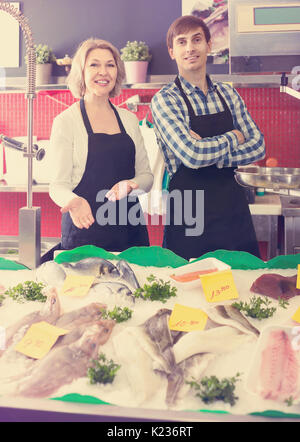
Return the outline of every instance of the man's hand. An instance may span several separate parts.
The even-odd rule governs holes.
[[[66,206],[61,209],[61,213],[65,213],[69,212],[72,220],[75,226],[81,229],[84,228],[88,229],[94,222],[95,220],[92,213],[90,206],[86,199],[80,197],[76,197],[70,201]]]
[[[137,189],[138,188],[138,184],[130,180],[124,180],[117,183],[109,190],[105,196],[110,201],[114,201],[119,200],[127,196],[133,189]]]
[[[235,129],[231,131],[234,133],[235,133],[235,136],[236,134],[238,140],[238,144],[242,144],[245,143],[245,139],[243,134],[239,130]]]
[[[194,138],[198,140],[201,140],[202,138],[202,137],[192,130],[190,130],[190,135]]]

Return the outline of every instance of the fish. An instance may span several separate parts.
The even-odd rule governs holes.
[[[294,353],[288,334],[283,330],[272,330],[268,337],[266,346],[262,353],[260,367],[260,376],[261,396],[265,399],[279,400],[283,401],[291,397],[295,398],[299,392],[299,366],[295,352]]]
[[[151,339],[155,344],[159,352],[165,360],[169,368],[169,371],[172,371],[176,364],[174,356],[172,349],[174,343],[172,335],[168,325],[169,318],[172,312],[170,309],[163,308],[159,310],[156,314],[147,319],[143,325],[146,332]]]
[[[75,380],[86,375],[91,360],[97,357],[100,345],[104,345],[109,338],[116,321],[108,320],[101,320],[87,327],[80,339],[68,345],[62,346],[52,350],[42,359],[36,363],[34,370],[29,378],[19,383],[14,395],[31,398],[43,398],[52,396],[60,387],[71,383]]]
[[[176,366],[176,368],[168,377],[168,385],[166,395],[166,404],[170,407],[175,405],[180,399],[184,397],[191,387],[186,383],[186,380],[191,379],[198,381],[203,373],[206,369],[211,361],[217,356],[211,353],[201,353],[192,356],[184,360]]]
[[[242,314],[239,310],[234,307],[230,305],[218,305],[207,309],[206,312],[209,318],[213,323],[218,324],[231,326],[239,330],[244,333],[248,334],[252,334],[258,337],[260,335],[260,331],[249,322]]]
[[[135,303],[135,296],[127,285],[121,282],[117,281],[98,281],[92,288],[92,290],[98,292],[103,301],[106,295],[103,289],[104,287],[108,289],[110,293],[110,296],[106,296],[105,303],[108,304],[110,300],[115,303],[121,300],[129,301],[131,304]]]
[[[112,339],[113,345],[117,360],[125,374],[131,390],[134,399],[139,405],[152,397],[158,391],[164,391],[166,387],[167,383],[166,377],[158,371],[154,370],[154,366],[159,367],[163,371],[166,369],[164,361],[158,353],[156,348],[141,326],[135,327],[126,327]]]
[[[300,289],[296,288],[297,279],[297,275],[286,277],[279,274],[271,273],[269,274],[264,274],[262,275],[254,281],[250,289],[251,292],[257,293],[277,300],[280,298],[285,299],[289,299],[296,296],[300,296]]]
[[[241,333],[238,329],[224,325],[225,326],[220,326],[206,330],[192,331],[187,333],[179,339],[179,340],[173,347],[174,356],[177,364],[191,356],[200,353],[215,353],[217,354],[226,353],[234,350],[244,343],[245,343],[249,340],[250,336],[244,333]]]
[[[66,273],[75,273],[85,275],[89,275],[99,277],[108,276],[111,278],[116,278],[120,277],[119,271],[114,264],[109,261],[102,258],[96,257],[90,257],[78,261],[69,263],[70,262],[65,262],[61,264]]]
[[[116,265],[116,267],[118,270],[121,278],[122,278],[135,290],[141,287],[137,279],[135,274],[129,265],[126,261],[121,259]]]
[[[5,349],[6,349],[13,343],[14,337],[22,328],[23,336],[28,328],[33,324],[41,321],[45,321],[51,324],[55,323],[59,317],[61,312],[60,309],[60,305],[56,288],[50,288],[46,293],[47,299],[45,304],[41,310],[35,311],[23,317],[18,321],[6,329],[6,338]],[[5,350],[2,350],[0,353],[0,357],[1,357]]]
[[[38,267],[35,272],[35,277],[37,281],[46,285],[47,286],[53,286],[59,288],[63,285],[66,277],[66,274],[63,268],[59,264],[54,261],[47,261]]]
[[[62,315],[56,320],[55,325],[61,328],[65,328],[69,330],[73,330],[75,328],[84,324],[96,322],[101,319],[103,309],[106,309],[106,305],[99,303],[91,303],[79,309],[73,310]]]

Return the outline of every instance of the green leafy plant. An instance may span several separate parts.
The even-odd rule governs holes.
[[[51,48],[49,48],[49,46],[45,44],[37,44],[39,45],[35,45],[36,57],[36,63],[39,64],[52,63],[56,61],[56,57],[53,52]]]
[[[246,316],[260,320],[268,318],[273,316],[276,310],[276,307],[269,307],[273,303],[268,298],[264,297],[264,298],[254,296],[250,298],[249,303],[241,301],[242,302],[236,302],[232,304],[232,306],[245,313]]]
[[[141,41],[127,41],[127,43],[125,47],[121,49],[121,59],[124,61],[150,61],[152,57],[152,56],[149,52],[149,48],[147,44],[145,42]]]
[[[101,383],[105,384],[112,383],[115,377],[116,373],[119,369],[120,365],[114,363],[113,360],[107,360],[105,354],[101,353],[98,357],[98,359],[92,360],[93,366],[88,368],[87,372],[87,376],[89,379],[91,384]]]
[[[222,401],[231,405],[235,404],[238,397],[234,395],[236,383],[241,373],[237,373],[235,377],[224,378],[220,380],[215,376],[205,377],[199,383],[194,380],[192,381],[187,381],[185,382],[197,391],[196,396],[201,398],[204,403],[209,404],[218,400],[222,400]]]
[[[175,297],[177,294],[177,289],[170,286],[170,281],[166,282],[161,279],[157,279],[152,273],[147,279],[151,284],[144,284],[144,286],[138,289],[134,292],[134,296],[138,298],[140,297],[146,300],[156,301],[160,301],[164,303],[171,297]]]
[[[34,281],[27,281],[23,283],[25,284],[19,283],[14,287],[10,288],[4,292],[4,295],[8,296],[17,301],[17,302],[34,301],[46,302],[47,298],[42,292],[42,291],[45,286],[43,283],[37,283]]]
[[[112,319],[116,321],[118,323],[126,321],[131,318],[132,314],[132,310],[126,307],[122,308],[117,306],[115,306],[113,310],[109,311],[102,309],[102,318],[105,319]]]

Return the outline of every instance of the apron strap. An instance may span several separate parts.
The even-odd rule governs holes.
[[[175,80],[175,83],[176,85],[179,89],[181,93],[182,97],[184,100],[186,104],[188,109],[189,117],[191,118],[195,116],[196,116],[194,111],[184,91],[183,90],[182,85],[180,81],[178,75]]]
[[[83,98],[81,98],[80,101],[80,107],[83,119],[88,135],[92,135],[93,133],[93,131],[87,114]],[[126,131],[120,117],[118,112],[115,107],[115,105],[114,107],[109,99],[109,103],[113,110],[117,119],[121,133],[126,133]]]
[[[175,83],[177,87],[178,87],[185,102],[188,108],[189,117],[192,118],[196,116],[196,115],[188,98],[183,90],[182,85],[180,81],[178,75],[175,80]],[[231,115],[231,112],[227,103],[222,95],[218,90],[216,86],[215,89],[215,90],[220,99],[224,109],[224,111],[227,111],[227,109],[230,113]]]
[[[112,107],[112,108],[116,116],[120,129],[121,133],[126,133],[125,127],[124,126],[122,122],[119,114],[116,108],[111,102],[109,99],[110,106]]]
[[[222,104],[225,112],[226,110],[229,111],[231,115],[231,113],[230,109],[225,99],[221,93],[219,92],[217,87],[215,87],[215,91],[216,91],[222,103]]]
[[[80,108],[82,115],[85,127],[87,131],[88,135],[92,135],[93,133],[93,131],[89,121],[85,107],[84,100],[82,97],[80,100]]]

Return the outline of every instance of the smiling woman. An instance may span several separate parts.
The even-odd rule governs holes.
[[[108,42],[98,39],[88,39],[80,45],[73,59],[71,70],[67,80],[68,85],[75,98],[81,99],[56,117],[53,124],[50,142],[50,150],[55,159],[56,168],[53,172],[49,190],[50,196],[61,208],[62,215],[62,230],[61,247],[66,250],[83,245],[95,245],[110,251],[121,251],[134,246],[148,246],[149,242],[147,230],[141,209],[138,202],[139,213],[136,218],[140,223],[131,223],[129,216],[132,205],[137,206],[131,194],[129,201],[128,195],[136,188],[148,193],[152,185],[153,178],[138,121],[134,114],[125,109],[118,108],[108,99],[119,94],[124,74],[124,67],[117,49]],[[101,206],[111,204],[119,222],[103,220],[96,216]],[[97,196],[99,192],[105,195],[105,199],[100,201]]]
[[[125,72],[123,62],[122,62],[117,49],[110,43],[104,40],[91,38],[81,43],[78,48],[73,60],[70,73],[67,79],[67,83],[74,97],[81,98],[85,92],[84,70],[90,51],[97,49],[108,50],[117,68],[117,76],[115,86],[111,91],[109,95],[111,97],[119,95],[122,83],[125,77]]]

